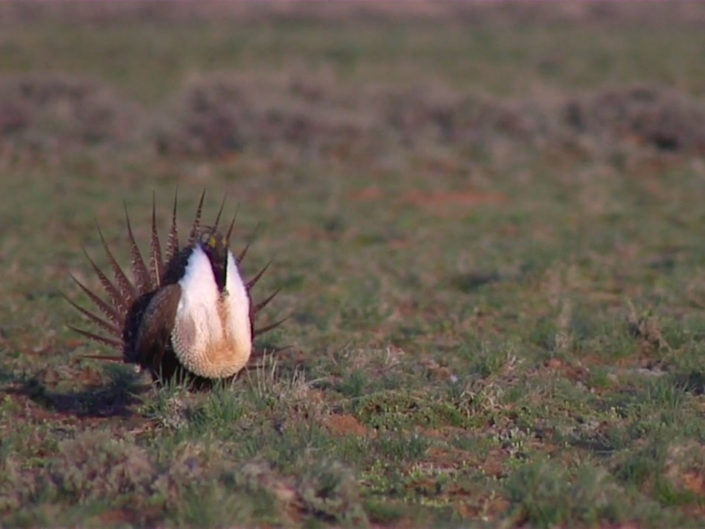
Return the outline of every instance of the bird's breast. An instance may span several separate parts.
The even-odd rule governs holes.
[[[186,369],[197,375],[209,378],[225,378],[233,375],[243,368],[250,356],[252,347],[251,325],[249,318],[249,299],[244,290],[226,288],[224,292],[219,292],[208,261],[202,251],[196,250],[189,260],[185,275],[181,282],[182,294],[176,313],[171,339],[176,356]]]

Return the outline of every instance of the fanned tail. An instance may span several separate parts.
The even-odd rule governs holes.
[[[131,256],[131,270],[137,284],[132,283],[114,256],[99,226],[97,228],[102,246],[108,259],[113,275],[112,280],[100,269],[84,248],[84,253],[94,271],[108,298],[104,299],[72,275],[73,280],[95,305],[96,311],[90,310],[67,298],[68,302],[85,317],[110,335],[106,336],[83,329],[69,326],[73,330],[93,340],[117,349],[125,354],[125,324],[134,303],[138,298],[152,289],[152,279],[134,237],[127,209],[125,206],[125,217]]]

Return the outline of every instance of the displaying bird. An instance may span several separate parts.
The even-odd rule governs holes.
[[[101,334],[69,325],[75,331],[93,340],[120,350],[123,355],[115,357],[94,355],[93,358],[120,360],[135,364],[149,371],[154,381],[165,382],[177,376],[199,385],[234,376],[246,365],[253,354],[253,339],[277,326],[284,320],[256,329],[253,322],[256,316],[277,294],[278,290],[255,305],[249,293],[270,264],[266,265],[249,281],[243,280],[240,265],[249,247],[249,242],[236,258],[229,247],[235,220],[234,216],[225,235],[220,232],[219,223],[225,202],[223,201],[212,226],[200,225],[205,192],[201,195],[187,243],[180,248],[177,229],[177,197],[174,198],[173,211],[164,260],[156,225],[156,205],[153,197],[150,252],[147,265],[136,243],[128,214],[125,207],[126,230],[130,248],[132,281],[118,263],[99,228],[99,235],[112,271],[112,280],[98,267],[93,259],[84,251],[107,296],[103,298],[72,275],[73,279],[95,305],[94,311],[87,309],[67,298],[76,309],[105,332]]]

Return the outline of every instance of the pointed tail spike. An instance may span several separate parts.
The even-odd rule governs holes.
[[[275,291],[266,298],[253,306],[253,313],[255,314],[262,310],[266,306],[272,301],[281,290],[281,288],[277,288]]]
[[[293,348],[294,346],[291,344],[287,344],[289,345],[279,346],[271,350],[271,354],[276,354]]]
[[[67,325],[67,327],[80,334],[100,343],[102,343],[108,346],[120,349],[124,348],[124,344],[122,340],[118,340],[99,335],[95,333],[82,329],[76,327],[71,325]]]
[[[219,223],[224,207],[226,200],[226,195],[224,194],[222,199],[221,204],[214,222],[213,229],[215,231],[217,231]]]
[[[265,333],[270,331],[279,326],[291,317],[291,314],[273,323],[259,328],[254,329],[254,336],[258,336]]]
[[[293,348],[293,345],[284,345],[286,346],[281,346],[271,349],[256,349],[252,351],[250,358],[251,359],[249,364],[244,367],[247,369],[259,369],[264,367],[264,359],[266,354],[275,355],[282,352]]]
[[[134,285],[129,280],[115,258],[111,251],[99,226],[97,226],[98,231],[102,244],[110,263],[116,281],[120,290],[121,296],[125,298],[125,302],[128,306],[137,296],[137,292]]]
[[[101,298],[82,283],[74,276],[71,274],[70,276],[72,279],[103,313],[106,316],[110,319],[110,321],[116,325],[121,325],[122,318],[119,312],[119,308],[114,305],[112,305]]]
[[[271,259],[255,276],[246,283],[246,288],[248,292],[252,289],[272,263]]]
[[[132,273],[136,281],[138,295],[146,292],[152,289],[150,276],[145,263],[135,239],[132,230],[126,203],[124,206],[126,224],[130,246],[131,261]]]
[[[179,244],[178,239],[178,233],[176,219],[177,211],[178,191],[175,191],[174,197],[171,227],[168,235],[166,253],[166,262],[169,263],[175,256],[178,252],[178,248]]]
[[[239,211],[239,202],[230,224],[226,235],[226,243],[227,247],[230,247],[230,243],[233,230]]]
[[[289,345],[280,346],[270,349],[254,348],[251,354],[251,359],[262,359],[267,352],[271,355],[279,353],[293,348],[293,345],[289,344]],[[251,364],[247,367],[261,367],[261,365]]]
[[[112,282],[109,279],[102,271],[88,253],[84,247],[83,249],[84,255],[85,255],[114,306],[122,313],[126,313],[129,305],[129,300],[124,297],[122,287],[118,284],[117,286]]]
[[[154,288],[160,287],[163,264],[161,253],[161,246],[156,225],[156,213],[155,194],[153,191],[152,210],[152,226],[151,241],[150,264],[150,268],[152,276],[152,284]]]
[[[201,218],[204,199],[206,191],[204,189],[201,195],[197,208],[195,216],[191,230],[189,238],[189,246],[195,243],[199,233],[200,229],[200,224]]]
[[[246,244],[237,257],[237,262],[241,264],[243,260],[247,253],[252,242],[251,238]]]
[[[114,336],[119,337],[121,336],[121,329],[112,323],[104,320],[98,315],[79,305],[69,298],[64,295],[64,299],[85,316],[102,328]]]
[[[241,263],[245,257],[248,251],[250,246],[253,242],[257,236],[261,227],[261,223],[258,223],[249,238],[245,246],[238,256],[238,263]]]

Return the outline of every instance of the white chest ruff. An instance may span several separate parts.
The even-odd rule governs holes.
[[[171,339],[176,356],[186,369],[197,375],[209,378],[222,378],[232,376],[243,368],[250,357],[252,345],[249,298],[232,253],[228,252],[225,289],[222,295],[218,290],[209,259],[200,246],[196,246],[188,260],[183,278],[179,281],[181,296],[177,309]]]

